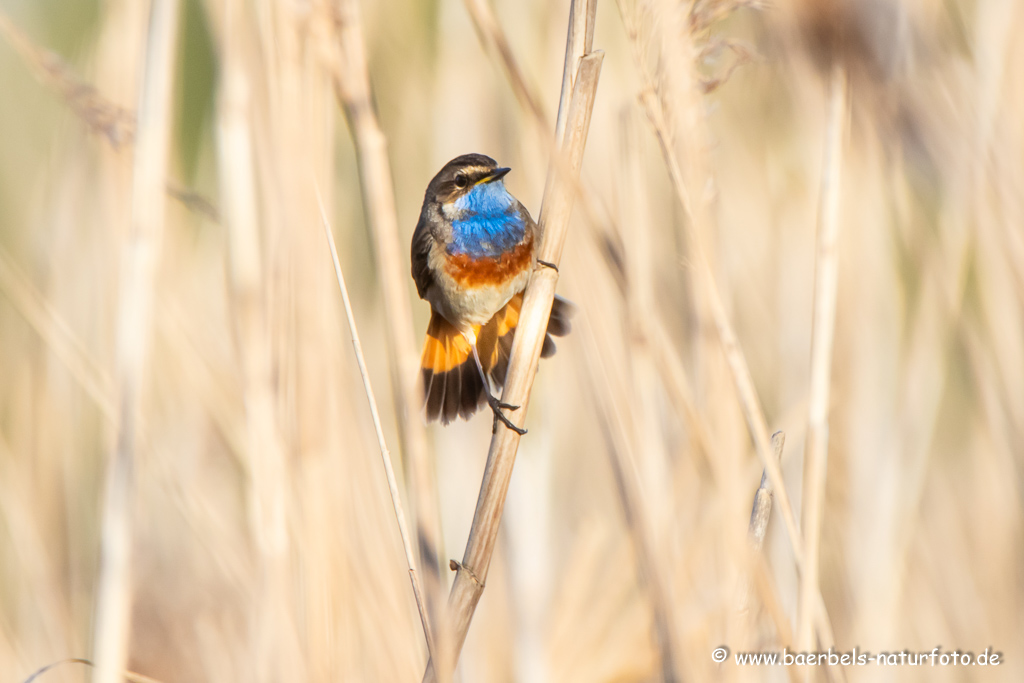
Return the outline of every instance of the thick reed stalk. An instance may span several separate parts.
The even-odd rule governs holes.
[[[441,623],[446,583],[441,564],[443,544],[435,470],[429,456],[424,421],[420,418],[423,399],[419,362],[412,325],[411,304],[407,286],[410,277],[400,239],[386,139],[374,110],[358,2],[354,0],[335,0],[339,56],[333,66],[336,91],[345,111],[357,153],[365,209],[371,231],[384,302],[393,400],[400,430],[401,443],[414,503],[420,563],[424,574],[431,614],[436,624]]]
[[[367,369],[351,304],[330,226],[319,190],[315,189],[326,238],[328,243],[352,338],[353,347],[372,418],[396,518],[406,557],[410,580],[430,656],[436,657],[437,649],[424,599],[423,591],[417,570],[407,526],[406,517],[402,503],[390,455],[383,432],[376,401]]]
[[[293,664],[284,656],[281,621],[287,610],[288,557],[290,542],[287,520],[289,471],[274,376],[272,341],[266,301],[267,269],[263,263],[254,147],[252,105],[252,80],[244,42],[244,5],[242,0],[226,0],[223,7],[219,96],[216,125],[217,156],[221,209],[227,236],[228,280],[245,409],[244,451],[249,474],[249,524],[257,555],[259,600],[251,604],[250,646],[257,681],[274,680]]]
[[[499,426],[492,438],[470,535],[462,563],[455,563],[457,573],[449,598],[449,635],[453,654],[451,661],[456,662],[485,583],[498,532],[499,524],[520,438],[516,432]],[[558,275],[554,269],[539,265],[526,291],[502,397],[503,402],[521,407],[513,413],[513,420],[522,424],[536,372]],[[562,152],[566,167],[578,178],[604,53],[588,52],[579,61],[567,115]],[[574,197],[572,183],[555,181],[547,184],[540,216],[543,235],[537,258],[558,265],[564,244]],[[435,681],[432,663],[425,672],[424,681]]]
[[[141,396],[151,334],[155,280],[161,251],[166,195],[164,189],[169,150],[171,89],[179,12],[177,0],[154,0],[151,6],[145,64],[140,95],[137,141],[134,154],[131,224],[122,253],[116,336],[116,359],[118,392],[116,445],[107,466],[105,498],[101,526],[101,552],[94,627],[94,658],[96,669],[92,680],[98,683],[113,683],[120,681],[127,664],[132,596],[132,520],[134,513],[135,475]]]
[[[837,242],[839,231],[839,210],[843,145],[846,131],[848,84],[845,67],[838,63],[833,67],[829,89],[829,106],[820,194],[812,329],[808,427],[804,466],[802,514],[804,546],[804,561],[800,579],[800,604],[797,622],[797,646],[803,650],[813,650],[814,620],[819,590],[819,559],[822,519],[824,511],[829,429],[828,418],[838,276]]]

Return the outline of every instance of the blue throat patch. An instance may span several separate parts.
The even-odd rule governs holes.
[[[452,254],[466,254],[474,258],[495,258],[514,249],[525,236],[526,223],[518,211],[515,200],[504,187],[503,181],[499,180],[478,185],[454,202],[454,206],[461,213],[460,217],[452,222],[453,240],[447,250]]]

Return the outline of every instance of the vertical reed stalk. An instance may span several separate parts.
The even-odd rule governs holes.
[[[804,468],[802,515],[804,547],[804,561],[800,579],[800,604],[797,622],[797,647],[808,651],[814,648],[813,631],[819,591],[819,560],[822,519],[824,512],[829,429],[828,418],[836,308],[838,269],[837,243],[839,231],[839,211],[843,144],[846,130],[848,87],[845,67],[838,63],[833,67],[829,88],[824,159],[820,195],[812,330],[808,428]]]
[[[244,14],[241,0],[225,1],[222,32],[220,97],[217,110],[217,154],[221,209],[228,239],[228,273],[245,409],[245,450],[249,471],[250,531],[255,542],[260,572],[257,584],[261,599],[251,606],[250,640],[255,680],[271,680],[288,665],[281,659],[281,639],[274,636],[284,612],[289,538],[287,527],[287,474],[286,449],[276,404],[271,338],[267,323],[265,270],[262,257],[252,133],[251,84],[244,45]]]
[[[575,184],[581,165],[603,57],[602,52],[591,52],[595,1],[578,0],[573,6],[567,43],[566,69],[563,75],[563,96],[565,83],[571,83],[569,102],[560,103],[560,120],[564,116],[564,132],[560,152],[548,176],[539,221],[542,237],[537,258],[557,265],[560,261],[575,195]],[[449,636],[453,664],[457,661],[476,607],[484,588],[520,438],[518,433],[500,426],[492,437],[475,513],[462,563],[452,563],[457,572],[449,598]],[[526,290],[502,397],[504,403],[521,406],[516,412],[520,426],[526,413],[558,277],[557,270],[538,265]],[[435,681],[434,666],[429,662],[423,681]],[[587,21],[573,23],[573,17],[583,17]]]
[[[142,389],[150,342],[155,284],[161,251],[166,197],[164,190],[170,137],[170,102],[178,19],[178,0],[154,0],[151,5],[145,63],[139,102],[138,129],[133,165],[131,226],[122,249],[116,336],[116,357],[118,394],[116,446],[107,466],[105,498],[101,526],[101,554],[94,626],[95,683],[114,683],[120,680],[127,665],[132,597],[132,519],[134,515],[135,477]]]

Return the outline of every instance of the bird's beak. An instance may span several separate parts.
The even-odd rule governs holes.
[[[479,180],[476,184],[483,184],[492,182],[500,179],[510,172],[511,168],[505,167],[500,167],[495,169],[490,173]]]

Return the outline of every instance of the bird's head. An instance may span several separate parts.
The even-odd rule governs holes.
[[[451,220],[457,219],[469,212],[483,215],[507,212],[516,201],[506,190],[502,179],[512,169],[499,166],[493,158],[479,154],[467,154],[458,157],[447,163],[436,175],[427,188],[426,201],[436,203],[445,217]]]

